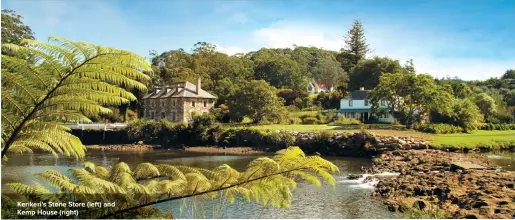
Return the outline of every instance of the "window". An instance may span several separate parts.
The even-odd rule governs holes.
[[[352,107],[353,105],[353,104],[352,100],[349,100],[349,106]]]
[[[176,121],[176,113],[174,112],[172,112],[172,120],[175,121]]]
[[[151,112],[151,119],[154,119],[155,117],[155,113],[153,112]]]
[[[385,106],[385,101],[383,100],[381,100],[380,103],[381,106]]]
[[[192,101],[192,107],[195,107],[195,101]]]
[[[176,100],[173,100],[173,106],[176,106]]]
[[[166,113],[165,112],[161,112],[161,118],[164,119],[166,118]]]
[[[207,102],[205,100],[203,104],[204,104],[204,107],[207,107]]]
[[[365,100],[365,104],[363,105],[368,106],[369,104],[369,100]]]

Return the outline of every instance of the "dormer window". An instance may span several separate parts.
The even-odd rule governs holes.
[[[353,105],[353,101],[351,100],[349,100],[349,106],[352,107]]]
[[[369,100],[366,99],[364,103],[365,106],[368,106],[369,104]]]

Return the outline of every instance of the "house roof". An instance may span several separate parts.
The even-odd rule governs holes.
[[[313,87],[317,87],[321,89],[328,90],[329,88],[327,84],[328,83],[322,82],[317,82],[316,80],[312,79],[310,83]]]
[[[216,99],[217,97],[211,94],[204,90],[200,89],[197,95],[197,86],[189,82],[175,82],[170,85],[163,88],[157,88],[151,93],[143,97],[143,99],[150,99],[167,98],[171,97],[184,98],[199,98],[212,99]]]
[[[353,100],[364,100],[368,98],[368,94],[369,90],[355,90],[357,91],[353,91],[350,95],[350,98]]]

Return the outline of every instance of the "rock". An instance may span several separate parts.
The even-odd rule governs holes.
[[[352,180],[358,179],[362,177],[364,175],[356,174],[350,174],[347,178],[347,179]]]
[[[480,208],[484,206],[489,206],[487,205],[489,204],[484,201],[477,201],[473,204],[472,208]]]
[[[507,205],[510,203],[507,201],[499,201],[497,204],[500,206]]]
[[[413,205],[414,208],[419,208],[417,209],[424,210],[427,206],[427,205],[424,201],[420,200],[418,200],[414,202]]]
[[[477,219],[479,218],[475,215],[473,214],[469,214],[464,217],[467,219]]]

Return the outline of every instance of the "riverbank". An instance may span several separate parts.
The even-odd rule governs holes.
[[[123,151],[146,151],[156,149],[158,149],[162,148],[158,145],[135,144],[119,144],[117,145],[86,145],[86,149],[103,150]]]
[[[436,150],[397,150],[390,152],[385,152],[374,159],[373,173],[387,172],[398,173],[398,175],[381,179],[377,184],[373,196],[381,198],[391,211],[395,211],[407,213],[420,212],[425,213],[429,216],[449,218],[492,218],[505,219],[515,218],[515,190],[514,186],[515,172],[501,170],[491,164],[485,155],[472,153],[468,154],[447,152]],[[482,167],[480,169],[473,169],[461,168],[454,164],[464,164],[471,163]]]
[[[256,155],[263,154],[266,152],[258,149],[254,149],[250,147],[233,147],[229,148],[219,147],[187,147],[189,148],[184,148],[184,151],[191,152],[203,153],[212,154],[220,154],[241,155]]]

